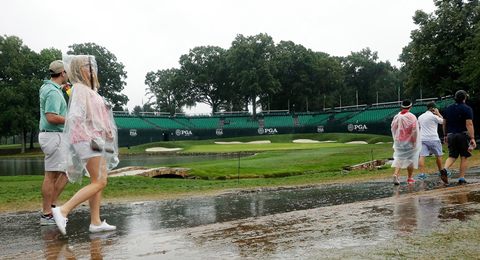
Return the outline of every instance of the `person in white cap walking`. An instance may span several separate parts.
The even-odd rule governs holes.
[[[65,118],[67,111],[67,104],[62,92],[62,85],[67,83],[68,78],[62,61],[56,60],[49,65],[49,72],[51,77],[49,80],[45,80],[39,91],[40,115],[38,140],[41,148],[45,156],[44,163],[45,167],[44,180],[41,187],[43,201],[42,202],[42,214],[40,218],[40,225],[56,225],[52,213],[52,209],[55,205],[68,180],[65,174],[66,168],[66,150],[63,144],[65,138],[63,133]]]

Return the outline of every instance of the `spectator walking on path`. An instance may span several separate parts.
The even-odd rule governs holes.
[[[107,184],[108,171],[115,167],[118,163],[117,129],[113,118],[113,114],[110,108],[98,93],[99,84],[97,76],[97,66],[94,56],[82,55],[64,56],[64,62],[71,81],[73,83],[65,129],[69,151],[67,167],[67,174],[69,179],[74,182],[82,179],[84,174],[88,173],[90,177],[90,183],[78,191],[73,197],[60,207],[56,207],[52,210],[55,221],[61,233],[66,234],[67,217],[72,210],[80,204],[88,200],[90,209],[90,221],[89,232],[97,232],[114,230],[117,228],[100,219],[100,207],[103,191]]]
[[[400,184],[399,176],[400,170],[406,168],[408,172],[407,183],[410,184],[415,182],[412,177],[414,168],[418,167],[419,154],[421,146],[419,127],[415,115],[409,112],[413,102],[407,99],[402,101],[401,106],[401,110],[393,119],[391,125],[391,130],[394,142],[393,146],[394,150],[392,167],[395,167],[393,178],[393,182],[396,186]]]
[[[455,162],[460,155],[460,168],[458,184],[466,184],[465,173],[468,166],[468,159],[471,155],[471,151],[476,148],[476,144],[474,132],[473,119],[473,113],[472,108],[465,104],[469,94],[463,90],[458,90],[455,94],[455,103],[447,107],[444,113],[443,131],[447,134],[445,137],[445,141],[448,145],[449,155],[445,163],[445,168],[441,170],[440,175],[442,181],[446,184],[448,184],[448,170]]]
[[[67,104],[62,92],[62,85],[67,83],[68,78],[62,61],[56,60],[49,65],[49,70],[51,77],[49,80],[45,80],[39,91],[40,115],[38,140],[41,148],[45,156],[44,162],[45,168],[44,179],[41,190],[42,194],[42,213],[40,219],[40,225],[56,225],[52,213],[52,207],[55,207],[57,200],[64,188],[68,180],[65,174],[66,168],[66,150],[64,144],[65,137],[63,133],[66,113],[67,113]]]
[[[420,154],[419,163],[419,169],[421,174],[425,174],[425,157],[433,154],[436,158],[436,164],[439,172],[443,169],[442,162],[442,144],[440,138],[438,134],[438,125],[443,123],[443,118],[436,106],[435,102],[429,102],[427,105],[427,111],[418,117],[418,121],[420,129],[420,133],[422,146]]]

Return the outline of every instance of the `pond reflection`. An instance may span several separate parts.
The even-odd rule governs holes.
[[[173,165],[177,164],[212,160],[216,160],[228,158],[232,158],[230,156],[222,155],[147,155],[132,155],[128,156],[123,156],[120,158],[120,162],[117,168],[132,166],[166,165]],[[33,157],[31,158],[0,158],[0,176],[34,175],[44,175],[44,161],[43,157]]]
[[[362,183],[336,184],[305,188],[290,188],[236,192],[215,196],[196,197],[181,199],[121,204],[107,204],[102,206],[102,218],[119,228],[112,233],[90,234],[88,230],[89,222],[88,205],[81,206],[70,215],[67,227],[67,236],[60,236],[56,228],[38,226],[39,214],[35,212],[0,214],[0,258],[44,259],[63,258],[67,259],[104,258],[121,259],[144,258],[152,259],[163,258],[237,258],[241,257],[264,258],[310,258],[309,252],[320,252],[325,249],[366,246],[418,232],[425,232],[437,227],[442,223],[454,219],[462,221],[480,213],[480,191],[476,185],[469,185],[470,190],[441,188],[431,193],[422,191],[438,185],[427,183],[423,184],[393,186],[389,180]],[[471,182],[478,182],[478,176],[471,174],[467,176]]]

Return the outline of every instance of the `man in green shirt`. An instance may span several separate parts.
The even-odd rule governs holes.
[[[66,174],[67,149],[65,145],[63,131],[67,109],[67,104],[63,95],[61,86],[67,83],[68,78],[62,61],[58,60],[51,62],[49,70],[51,76],[50,80],[45,80],[39,91],[40,106],[39,141],[41,148],[45,155],[45,171],[44,180],[42,186],[42,195],[43,199],[42,208],[42,214],[40,220],[40,225],[55,225],[51,212],[58,198],[68,181]]]

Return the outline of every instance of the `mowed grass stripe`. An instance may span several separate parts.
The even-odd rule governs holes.
[[[282,150],[269,151],[270,148],[265,146],[261,152],[255,155],[240,158],[240,178],[280,177],[284,176],[304,174],[306,173],[340,171],[343,166],[355,164],[371,160],[373,151],[374,158],[387,158],[391,156],[391,144],[373,145],[329,144],[319,144],[304,146],[302,150],[293,144],[282,144]],[[171,165],[170,166],[184,167],[191,168],[191,175],[207,179],[227,178],[236,178],[238,171],[238,158],[199,162]]]

